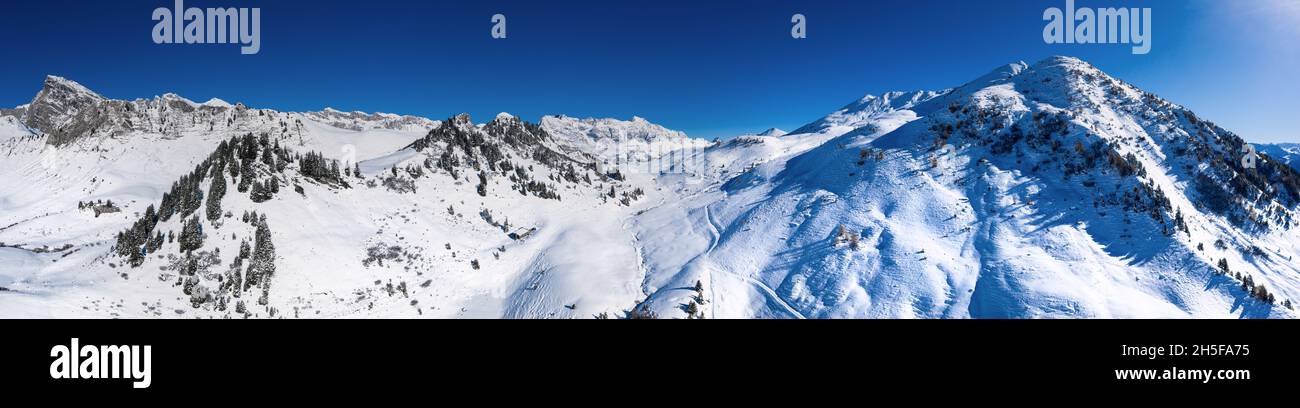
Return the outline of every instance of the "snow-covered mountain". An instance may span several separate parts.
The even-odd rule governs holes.
[[[605,118],[594,118],[580,119],[560,115],[541,117],[540,126],[553,136],[560,150],[572,155],[589,157],[603,167],[614,166],[646,172],[673,171],[671,164],[659,167],[659,159],[702,149],[710,145],[706,141],[690,138],[683,132],[672,130],[650,122],[643,118],[635,117],[628,121]]]
[[[1300,171],[1300,143],[1276,143],[1274,144],[1255,144],[1258,152],[1267,155],[1287,164]]]
[[[639,221],[647,236],[687,218],[697,237],[693,242],[676,236],[647,242],[646,254],[664,251],[686,254],[650,267],[654,290],[648,302],[660,311],[690,301],[690,294],[672,289],[699,280],[712,284],[712,315],[787,317],[1244,317],[1293,316],[1289,301],[1298,295],[1295,216],[1299,186],[1295,171],[1264,157],[1256,170],[1244,170],[1232,152],[1240,152],[1243,140],[1184,109],[1108,76],[1083,61],[1055,57],[1036,64],[1012,64],[945,93],[906,99],[915,118],[889,121],[839,136],[803,153],[763,163],[705,193],[668,208],[648,211]]]
[[[0,113],[0,285],[0,316],[181,317],[530,317],[534,318],[687,317],[1294,317],[1290,303],[1300,292],[1295,212],[1300,202],[1300,174],[1264,148],[1253,170],[1241,165],[1242,139],[1181,107],[1107,75],[1081,60],[1059,57],[1033,64],[1013,63],[947,91],[870,95],[788,134],[776,130],[710,143],[648,122],[547,116],[535,124],[504,113],[483,124],[463,114],[440,122],[411,116],[337,112],[287,113],[210,101],[199,105],[174,95],[130,102],[109,100],[68,80],[51,77],[31,104]]]
[[[636,301],[638,273],[632,239],[621,227],[630,206],[643,201],[646,175],[596,172],[590,157],[571,157],[556,150],[557,141],[538,126],[505,114],[477,125],[465,114],[441,122],[406,116],[336,112],[290,113],[211,103],[199,105],[174,95],[129,102],[105,99],[68,80],[51,78],[30,106],[47,108],[13,110],[0,121],[0,225],[0,294],[0,316],[164,316],[228,317],[431,316],[586,317],[617,312]]]

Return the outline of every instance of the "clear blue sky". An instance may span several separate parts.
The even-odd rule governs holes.
[[[261,53],[242,56],[234,45],[155,45],[150,38],[152,9],[172,6],[172,0],[78,1],[7,2],[0,17],[3,59],[0,63],[0,107],[28,103],[46,74],[65,75],[109,97],[128,99],[174,92],[200,102],[215,97],[259,107],[301,111],[325,108],[416,114],[440,119],[464,111],[482,120],[504,110],[534,121],[543,114],[628,118],[635,114],[700,137],[727,136],[776,126],[791,130],[866,94],[893,90],[938,89],[958,85],[1002,64],[1060,54],[1084,58],[1111,74],[1184,105],[1253,141],[1300,141],[1300,74],[1300,0],[1207,0],[1133,1],[1079,0],[1078,7],[1137,6],[1154,8],[1153,47],[1149,55],[1132,55],[1125,45],[1046,45],[1042,40],[1044,7],[1064,7],[1065,0],[821,1],[626,0],[610,1],[317,1],[189,0],[186,7],[262,7]],[[790,38],[790,16],[796,12],[807,15],[809,39]],[[491,14],[506,14],[509,39],[493,40],[489,35]]]

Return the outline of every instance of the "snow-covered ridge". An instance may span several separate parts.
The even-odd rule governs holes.
[[[48,76],[32,102],[14,109],[0,110],[0,116],[14,116],[25,126],[46,136],[48,144],[60,146],[85,138],[121,138],[136,134],[157,134],[169,137],[179,137],[185,134],[212,134],[229,135],[251,131],[275,131],[281,133],[300,131],[305,126],[319,124],[325,127],[357,132],[380,130],[404,132],[426,132],[438,123],[422,117],[384,113],[342,112],[328,108],[321,112],[294,113],[250,108],[241,103],[232,104],[216,97],[200,104],[174,93],[166,93],[150,98],[141,98],[130,101],[107,99],[76,82],[62,77]]]
[[[710,144],[709,142],[689,137],[683,132],[669,129],[640,117],[634,117],[630,120],[622,120],[606,118],[592,118],[580,119],[562,115],[556,116],[543,116],[539,123],[554,139],[561,149],[567,152],[579,152],[593,156],[607,163],[643,163],[687,149],[700,149]]]
[[[760,132],[754,133],[748,133],[736,136],[739,137],[755,136],[764,137],[777,137],[784,136],[790,133],[778,128],[769,128]]]
[[[811,133],[831,133],[842,134],[884,119],[909,116],[911,109],[942,94],[947,91],[920,91],[904,92],[894,91],[878,96],[869,94],[859,100],[845,106],[839,110],[790,132],[794,134]]]
[[[372,129],[405,130],[427,130],[437,126],[437,122],[423,117],[378,112],[374,113],[368,113],[359,111],[345,112],[326,107],[322,112],[305,112],[300,114],[307,118],[339,128],[358,131]]]
[[[588,141],[611,140],[636,140],[647,142],[681,139],[688,137],[685,133],[669,129],[657,124],[650,122],[643,118],[634,116],[631,120],[623,120],[608,118],[589,118],[581,119],[560,115],[556,116],[548,115],[542,117],[540,124],[555,136],[565,139],[574,139],[575,143],[582,138]]]

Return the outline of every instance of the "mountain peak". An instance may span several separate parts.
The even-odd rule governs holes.
[[[30,128],[48,134],[52,134],[68,124],[83,111],[91,111],[104,102],[104,98],[78,83],[59,76],[49,75],[44,80],[42,88],[23,112],[22,122]],[[56,145],[64,141],[66,135],[56,135],[49,141]]]
[[[471,116],[467,113],[460,113],[462,114],[455,115],[451,121],[453,125],[472,125],[472,120]]]
[[[182,103],[188,105],[192,107],[197,107],[198,104],[186,98],[174,93],[168,92],[158,97],[158,99],[163,101],[170,102],[174,101]]]
[[[43,83],[43,87],[42,91],[49,90],[66,90],[76,94],[91,96],[102,98],[101,96],[77,82],[59,76],[51,75],[47,75]]]
[[[204,106],[229,108],[234,106],[229,103],[219,98],[212,98],[206,102],[202,104]]]
[[[757,134],[759,136],[782,136],[788,133],[781,129],[773,127],[774,128],[769,128]]]
[[[1050,65],[1057,65],[1061,64],[1074,65],[1076,64],[1091,65],[1080,58],[1069,56],[1057,55],[1055,56],[1048,57],[1034,64],[1033,67],[1038,67]],[[1022,60],[1019,64],[1025,64]]]

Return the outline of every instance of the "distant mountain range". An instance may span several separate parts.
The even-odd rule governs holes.
[[[1289,165],[1294,168],[1300,170],[1300,143],[1277,143],[1273,144],[1255,144],[1258,152],[1269,156]]]

